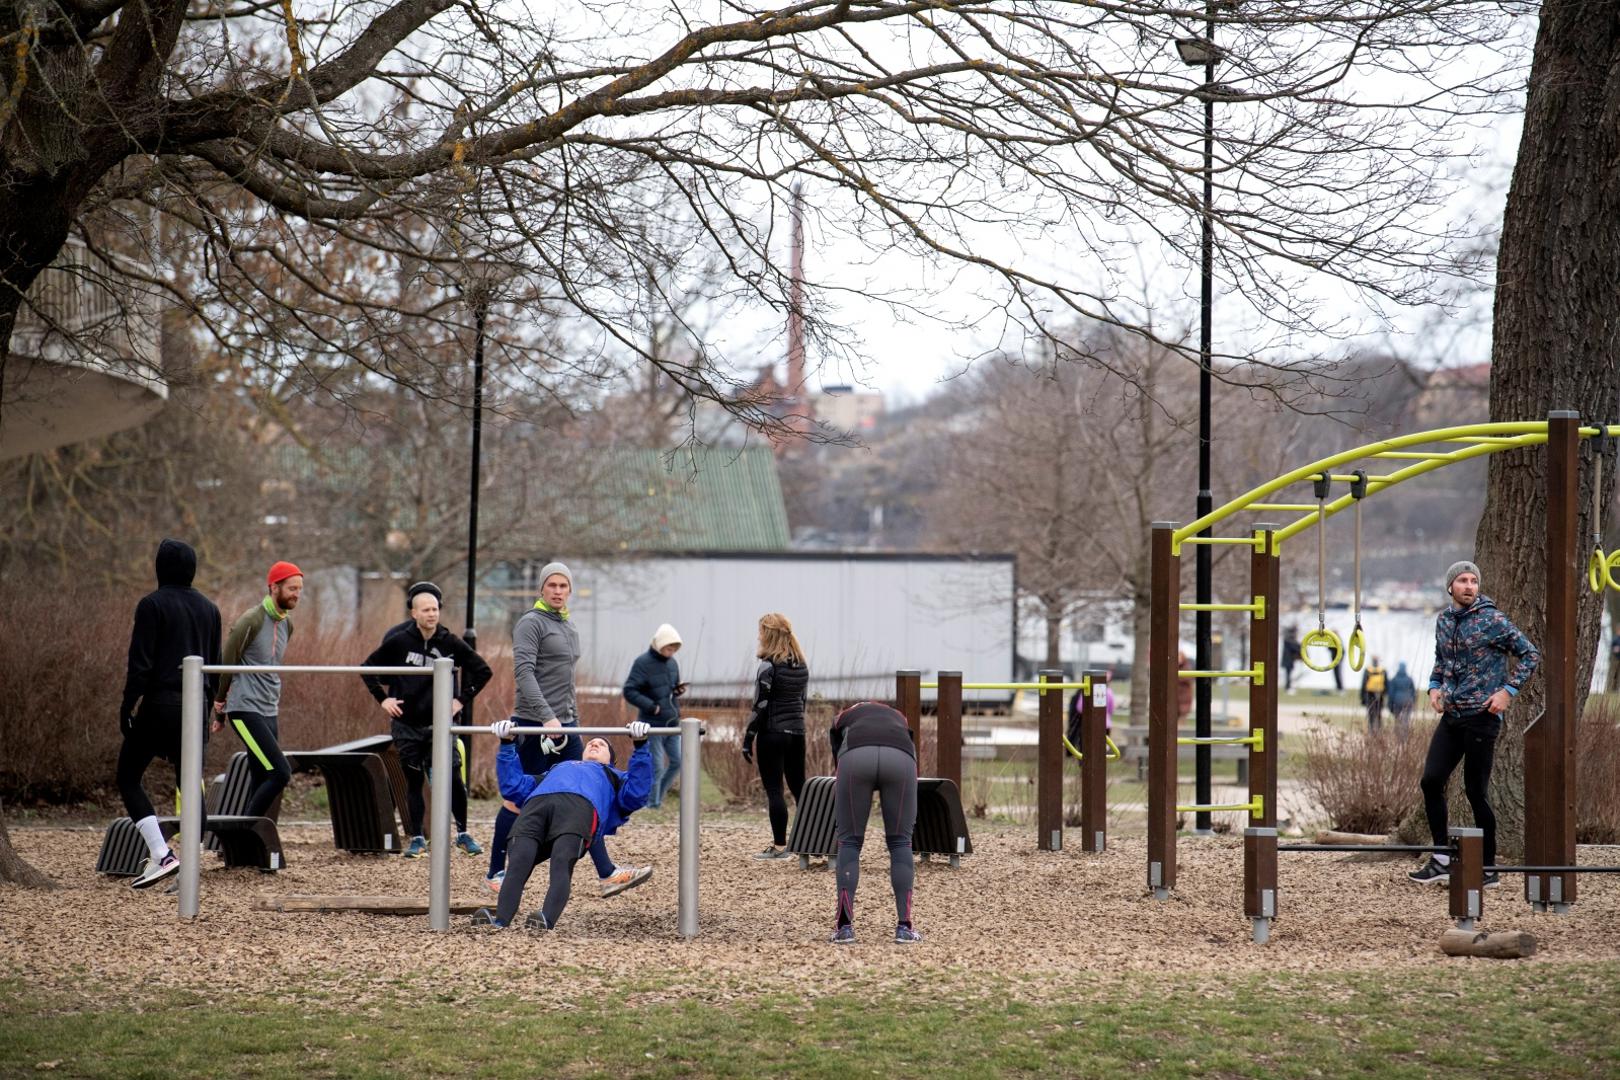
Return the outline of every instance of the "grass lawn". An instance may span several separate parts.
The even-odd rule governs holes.
[[[1457,962],[1423,972],[1244,976],[1086,977],[1033,1001],[1035,987],[1007,985],[991,975],[973,981],[973,993],[917,1000],[855,990],[805,998],[714,991],[713,1000],[660,1000],[656,975],[646,973],[608,1000],[516,1000],[489,988],[386,985],[362,1002],[322,989],[318,980],[267,997],[214,1000],[189,992],[144,993],[123,1002],[85,987],[69,995],[0,980],[0,1074],[89,1077],[278,1076],[656,1077],[1051,1076],[1479,1077],[1483,1075],[1588,1077],[1620,1074],[1620,1000],[1613,991],[1620,963],[1557,966]]]

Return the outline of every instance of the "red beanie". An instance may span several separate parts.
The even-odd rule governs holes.
[[[286,561],[278,561],[270,567],[267,577],[268,584],[272,586],[293,576],[302,576],[302,571],[293,563]]]

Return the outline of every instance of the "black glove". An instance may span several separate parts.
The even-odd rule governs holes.
[[[133,735],[135,728],[135,718],[133,714],[121,715],[119,721],[119,728],[121,733],[126,736]]]
[[[753,762],[752,751],[753,743],[751,738],[745,738],[742,747],[742,757],[745,762],[752,764]]]

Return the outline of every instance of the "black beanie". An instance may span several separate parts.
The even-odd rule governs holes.
[[[411,585],[407,591],[406,603],[407,613],[409,613],[415,597],[422,593],[429,593],[442,604],[442,592],[436,585],[428,581],[422,581]]]

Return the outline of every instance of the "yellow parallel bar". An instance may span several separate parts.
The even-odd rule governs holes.
[[[1454,461],[1453,453],[1433,453],[1398,451],[1384,451],[1371,455],[1375,458],[1386,459],[1421,460],[1433,460]]]
[[[1179,605],[1179,610],[1184,611],[1233,612],[1244,611],[1256,613],[1263,620],[1265,608],[1264,598],[1262,597],[1251,603],[1211,603],[1207,604],[1191,603],[1183,603]]]
[[[1620,423],[1611,425],[1586,427],[1578,428],[1578,434],[1583,438],[1589,438],[1604,434],[1611,436],[1620,436]]]
[[[1245,509],[1251,511],[1310,512],[1317,510],[1316,504],[1306,503],[1279,503],[1257,502],[1249,504]]]
[[[1257,685],[1264,685],[1264,662],[1256,664],[1254,668],[1245,670],[1182,670],[1177,673],[1179,678],[1219,678],[1228,677],[1253,679]]]
[[[1176,812],[1223,811],[1246,811],[1256,818],[1262,817],[1264,812],[1264,795],[1257,794],[1250,802],[1233,804],[1188,804],[1176,806]]]
[[[1263,753],[1265,748],[1264,730],[1259,728],[1252,728],[1249,736],[1178,737],[1178,745],[1251,745],[1254,753]]]
[[[1521,437],[1539,434],[1544,442],[1547,428],[1546,420],[1523,422],[1499,422],[1451,427],[1388,439],[1323,458],[1277,477],[1229,501],[1203,517],[1195,520],[1175,531],[1172,540],[1173,546],[1257,502],[1299,481],[1341,465],[1347,465],[1386,450],[1400,450],[1453,439],[1480,436]],[[1476,447],[1470,447],[1457,453],[1460,461]],[[1506,447],[1493,446],[1483,452],[1492,452]]]

